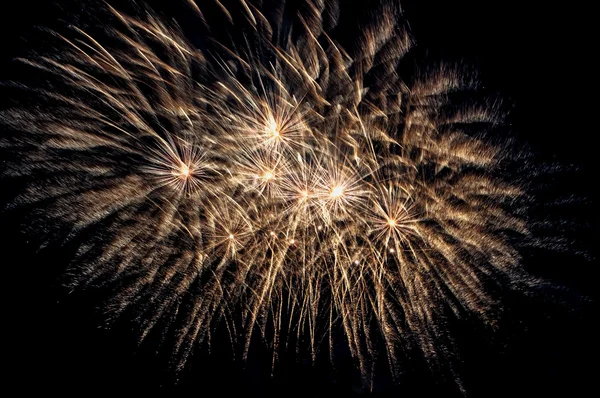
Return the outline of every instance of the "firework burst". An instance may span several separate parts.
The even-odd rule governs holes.
[[[510,236],[527,237],[528,227],[510,205],[523,194],[522,188],[499,177],[506,148],[486,141],[485,133],[502,121],[497,102],[460,100],[478,88],[473,79],[458,68],[443,65],[402,77],[398,67],[413,43],[396,3],[384,0],[356,32],[354,44],[345,47],[335,38],[341,10],[337,1],[302,1],[300,6],[270,1],[188,2],[201,22],[202,44],[193,43],[180,28],[147,11],[133,17],[110,7],[111,27],[95,35],[73,26],[68,33],[53,33],[61,51],[20,60],[54,83],[30,88],[38,98],[38,107],[9,109],[0,115],[7,132],[0,140],[1,147],[21,157],[4,168],[4,179],[27,177],[28,183],[8,206],[28,209],[27,225],[51,243],[80,242],[69,272],[72,288],[114,285],[116,291],[106,304],[112,318],[131,311],[140,325],[141,340],[160,322],[172,323],[177,365],[183,365],[194,346],[208,340],[217,323],[224,322],[236,342],[241,328],[246,355],[253,333],[262,333],[274,343],[276,355],[281,334],[307,336],[313,357],[325,335],[333,346],[332,328],[339,324],[364,376],[368,377],[380,341],[393,371],[403,347],[416,345],[433,366],[448,360],[453,346],[443,322],[449,315],[473,314],[491,324],[499,306],[488,285],[524,279]],[[218,33],[220,24],[233,28],[229,36]]]

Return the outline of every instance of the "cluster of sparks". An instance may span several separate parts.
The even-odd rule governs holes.
[[[485,142],[483,133],[501,120],[495,105],[453,100],[453,94],[475,91],[477,85],[457,68],[441,65],[405,78],[398,73],[399,64],[413,45],[400,12],[392,2],[383,2],[374,17],[365,19],[356,33],[356,45],[346,50],[333,38],[340,14],[336,1],[306,0],[288,19],[289,6],[251,0],[188,2],[210,33],[207,12],[218,23],[231,26],[246,40],[228,44],[214,40],[203,46],[193,45],[178,28],[149,13],[134,18],[111,8],[113,26],[105,36],[96,36],[74,27],[72,35],[54,34],[64,43],[60,56],[42,55],[21,61],[57,79],[67,90],[34,88],[46,101],[47,112],[16,108],[2,114],[3,123],[20,134],[4,137],[0,143],[23,156],[4,171],[5,177],[29,176],[30,181],[11,206],[30,206],[33,225],[43,225],[49,239],[80,242],[71,272],[73,287],[116,286],[107,306],[112,317],[133,313],[144,338],[157,324],[169,324],[175,342],[174,356],[182,365],[195,345],[208,340],[217,323],[224,322],[234,342],[242,335],[246,354],[253,334],[260,332],[274,342],[275,359],[281,335],[307,337],[312,355],[316,355],[323,336],[333,337],[332,329],[339,325],[364,375],[369,375],[379,340],[394,370],[402,347],[415,344],[432,363],[443,361],[451,343],[443,323],[448,316],[469,313],[491,322],[497,304],[486,285],[519,273],[519,257],[506,236],[527,234],[526,224],[510,211],[510,200],[522,194],[520,188],[506,183],[495,175],[503,150]]]

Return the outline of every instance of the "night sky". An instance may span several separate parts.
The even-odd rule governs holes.
[[[416,43],[415,59],[460,61],[477,69],[484,86],[504,99],[511,109],[507,122],[511,127],[509,133],[531,146],[542,161],[561,163],[567,171],[552,175],[550,193],[572,193],[578,202],[563,211],[565,216],[576,220],[576,227],[568,232],[575,251],[588,254],[535,252],[525,253],[524,266],[534,274],[548,279],[556,287],[529,298],[505,296],[508,310],[495,333],[484,333],[467,319],[452,327],[459,331],[457,341],[461,350],[461,365],[468,397],[514,396],[585,396],[596,387],[597,365],[597,328],[593,323],[596,280],[593,275],[598,234],[594,190],[597,181],[597,123],[588,112],[593,98],[588,59],[595,47],[587,44],[589,25],[581,18],[586,12],[567,4],[554,8],[537,8],[520,1],[452,1],[410,0],[402,3]],[[211,396],[224,393],[245,394],[249,396],[371,396],[361,385],[359,375],[348,354],[340,349],[338,361],[331,368],[326,355],[313,366],[307,358],[283,357],[272,378],[268,350],[257,348],[244,365],[239,359],[232,361],[228,340],[215,337],[211,352],[200,348],[178,380],[164,368],[168,358],[155,341],[137,346],[131,323],[119,322],[111,329],[102,328],[102,312],[93,308],[98,298],[84,295],[69,298],[59,281],[70,252],[68,248],[37,251],[36,244],[19,232],[18,219],[3,215],[0,219],[0,245],[3,292],[3,395],[45,394],[86,396],[91,393],[182,396]],[[19,74],[9,59],[22,54],[34,26],[56,25],[59,18],[72,18],[84,8],[76,1],[53,2],[21,0],[0,11],[1,45],[0,79]],[[421,359],[411,357],[405,361],[400,385],[394,385],[383,370],[373,383],[373,396],[454,396],[458,394],[452,382],[431,374]],[[12,105],[19,100],[1,95],[2,106]],[[10,195],[11,188],[1,184],[0,200]],[[165,7],[166,13],[176,13],[173,8]]]

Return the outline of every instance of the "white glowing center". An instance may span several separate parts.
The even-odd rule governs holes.
[[[330,196],[334,198],[336,198],[342,196],[344,191],[342,186],[335,186],[331,191]]]
[[[182,164],[180,169],[180,173],[182,177],[186,178],[189,177],[190,173],[190,170],[188,166],[184,164]]]
[[[268,130],[274,137],[278,137],[280,134],[277,124],[273,119],[270,119],[269,123]]]

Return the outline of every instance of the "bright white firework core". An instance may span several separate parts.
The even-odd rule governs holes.
[[[278,129],[278,128],[277,124],[273,118],[270,118],[269,123],[268,130],[271,134],[272,136],[276,138],[279,137],[280,133]]]
[[[268,171],[263,174],[263,178],[266,180],[269,180],[273,178],[273,173],[269,171]]]
[[[187,164],[182,164],[180,168],[180,169],[179,173],[182,178],[188,178],[190,174],[190,171],[189,166],[185,165]]]
[[[338,185],[332,188],[330,195],[332,198],[336,198],[342,196],[344,192],[344,191],[343,187]]]

